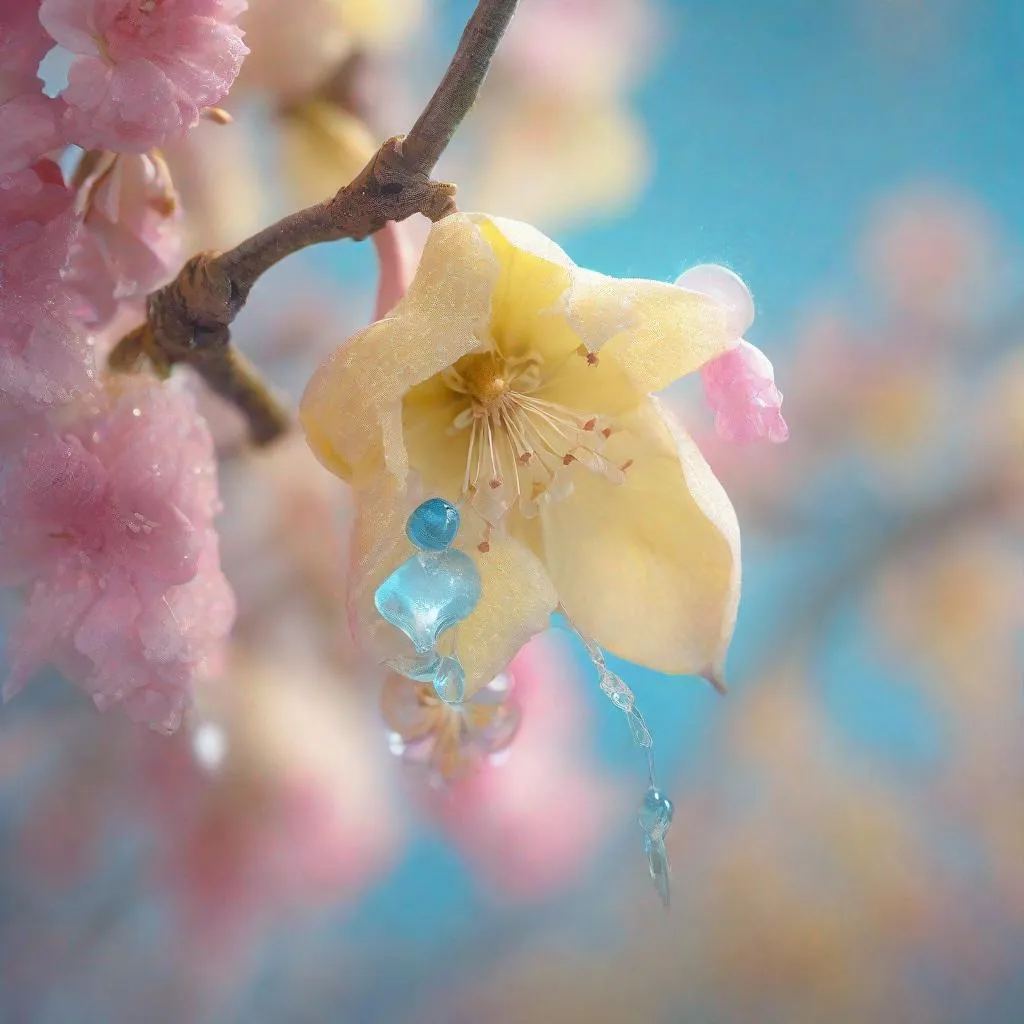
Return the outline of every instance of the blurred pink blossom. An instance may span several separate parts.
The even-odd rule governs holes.
[[[540,898],[577,880],[610,827],[616,804],[612,783],[580,751],[585,724],[585,706],[580,692],[581,674],[564,639],[550,632],[532,640],[516,657],[508,668],[521,718],[519,729],[505,755],[484,761],[477,771],[455,780],[448,789],[435,792],[429,806],[441,826],[496,888],[519,899]]]
[[[212,441],[190,395],[181,388],[135,380],[99,408],[69,415],[61,424],[40,424],[10,445],[0,461],[0,580],[7,584],[30,584],[27,605],[10,632],[5,698],[17,693],[43,664],[53,663],[90,694],[100,711],[120,702],[131,719],[165,732],[174,732],[190,699],[192,680],[204,671],[229,632],[234,618],[234,599],[220,569],[213,518],[219,508]]]
[[[104,326],[114,317],[121,301],[145,296],[171,277],[181,251],[180,219],[177,200],[166,166],[147,155],[122,155],[113,159],[84,187],[87,197],[83,224],[74,246],[70,282],[91,308],[90,324]]]
[[[61,279],[78,225],[73,193],[64,184],[59,168],[50,161],[44,161],[11,175],[0,175],[0,375],[0,399],[7,408],[31,409],[63,403],[92,388],[93,371],[91,353],[82,330],[74,320],[72,302]]]
[[[43,0],[39,19],[57,43],[78,56],[72,64],[63,97],[68,106],[66,117],[69,138],[84,148],[98,148],[137,153],[182,137],[198,123],[202,110],[222,101],[237,75],[247,50],[236,20],[247,4],[242,0]]]
[[[392,801],[373,764],[372,733],[365,715],[333,674],[289,660],[239,658],[223,683],[211,684],[213,713],[198,728],[223,732],[223,758],[203,766],[198,729],[189,743],[182,734],[167,744],[148,743],[141,749],[140,808],[167,839],[153,852],[152,875],[166,888],[180,914],[187,941],[202,949],[224,951],[219,942],[243,943],[255,925],[286,911],[350,899],[387,867],[398,838]]]
[[[991,215],[975,198],[936,188],[918,185],[911,190],[889,196],[875,208],[862,243],[862,256],[869,278],[897,318],[908,319],[918,328],[934,335],[935,328],[962,326],[976,317],[998,288],[999,248]]]
[[[513,78],[533,89],[601,96],[616,93],[628,86],[641,66],[640,55],[648,61],[655,41],[656,16],[648,0],[534,0],[521,6],[507,33],[497,59],[499,70],[507,64]]]

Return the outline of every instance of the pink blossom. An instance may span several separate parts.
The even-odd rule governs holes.
[[[381,756],[361,702],[354,701],[335,673],[296,659],[249,658],[242,655],[222,682],[204,687],[199,706],[210,703],[215,711],[199,728],[219,731],[222,742],[221,756],[203,768],[196,730],[191,753],[181,734],[168,743],[141,746],[140,807],[166,839],[156,848],[152,869],[178,908],[189,945],[216,950],[253,937],[254,927],[285,910],[351,898],[388,867],[398,838],[398,823],[375,760]]]
[[[0,66],[3,70],[3,79],[5,83],[16,77],[36,79],[39,65],[45,55],[55,44],[42,25],[39,18],[40,0],[5,0],[0,12]]]
[[[476,772],[457,779],[448,790],[437,793],[431,801],[434,815],[451,838],[498,888],[517,898],[538,898],[574,881],[597,848],[615,813],[612,785],[580,753],[584,718],[580,673],[563,641],[551,633],[532,640],[508,667],[521,715],[519,730],[504,756],[485,761]]]
[[[64,104],[43,95],[41,81],[37,73],[40,61],[55,44],[40,23],[38,15],[40,0],[6,0],[0,13],[0,174],[12,173],[28,166],[59,144],[57,125]]]
[[[93,377],[92,358],[85,336],[73,316],[72,301],[61,279],[78,225],[73,193],[64,184],[58,167],[50,161],[42,162],[11,175],[0,175],[0,404],[18,409],[45,407],[64,402],[91,389]]]
[[[169,733],[177,728],[189,699],[192,680],[203,671],[232,627],[234,598],[220,570],[217,537],[212,525],[218,504],[212,441],[191,396],[175,385],[161,386],[139,380],[130,382],[119,395],[61,425],[41,424],[4,454],[0,463],[0,580],[7,584],[29,584],[26,607],[11,630],[5,698],[17,692],[43,664],[52,663],[85,688],[101,711],[119,701],[130,718]]]
[[[245,0],[43,0],[39,18],[54,39],[78,57],[70,67],[68,85],[61,95],[69,107],[66,116],[69,137],[83,147],[139,153],[172,140],[180,140],[198,121],[202,110],[220,102],[231,87],[247,51],[235,20],[245,8]]]
[[[708,406],[715,413],[715,431],[723,440],[744,443],[765,440],[775,443],[785,442],[789,435],[788,426],[781,413],[782,395],[775,385],[773,365],[758,348],[741,339],[735,346],[705,366],[701,371]]]
[[[976,337],[976,331],[963,330],[992,299],[1001,271],[998,231],[989,211],[968,195],[921,186],[884,198],[873,212],[862,246],[862,259],[870,279],[899,320],[898,328],[905,333],[915,326],[933,346],[937,340],[953,341],[958,337]]]
[[[109,161],[84,187],[87,197],[83,224],[75,245],[69,282],[91,309],[87,319],[92,326],[104,326],[116,315],[121,301],[144,297],[171,277],[181,250],[180,220],[177,199],[166,168],[161,161],[147,155],[120,155]]]
[[[8,174],[25,168],[62,144],[58,125],[63,105],[42,94],[39,83],[33,83],[22,89],[17,85],[0,81],[0,174]]]

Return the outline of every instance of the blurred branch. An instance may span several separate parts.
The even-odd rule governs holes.
[[[191,257],[173,282],[147,297],[147,321],[119,341],[108,363],[116,371],[129,371],[146,359],[164,377],[177,362],[192,365],[211,389],[238,407],[247,418],[253,442],[268,444],[287,431],[291,416],[230,342],[230,326],[260,276],[283,259],[311,245],[342,239],[363,240],[391,221],[401,221],[419,212],[435,222],[455,211],[455,185],[432,180],[431,171],[474,102],[497,47],[515,11],[517,0],[480,0],[445,75],[408,135],[387,139],[356,179],[327,200],[285,217],[225,253],[203,252]]]
[[[881,567],[891,560],[942,540],[954,530],[979,520],[1010,514],[1024,498],[1024,480],[1013,473],[994,472],[976,480],[969,486],[947,495],[940,501],[904,518],[900,525],[883,533],[866,546],[861,546],[807,593],[806,599],[793,611],[792,628],[781,630],[760,664],[766,673],[774,672],[823,633],[829,619],[845,596],[860,589],[872,580]]]

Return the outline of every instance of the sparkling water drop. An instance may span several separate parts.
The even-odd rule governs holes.
[[[444,550],[437,552],[420,552],[403,562],[378,588],[375,594],[375,605],[381,616],[408,636],[418,653],[425,654],[435,648],[438,636],[470,615],[480,600],[481,583],[478,571],[471,558],[461,551]]]
[[[438,659],[433,678],[433,686],[439,698],[448,704],[459,704],[463,702],[465,695],[465,671],[456,657],[442,656]]]
[[[460,515],[456,507],[444,499],[435,497],[424,502],[417,507],[410,516],[407,522],[406,532],[409,539],[416,547],[426,551],[440,551],[449,547],[454,541],[460,527]]]
[[[656,839],[662,839],[671,825],[674,810],[674,806],[671,800],[657,787],[651,786],[646,792],[638,813],[638,820],[641,827],[647,836]]]

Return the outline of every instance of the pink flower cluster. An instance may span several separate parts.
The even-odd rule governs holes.
[[[25,588],[28,603],[8,634],[6,697],[18,691],[45,662],[57,666],[84,687],[100,709],[117,703],[135,720],[167,732],[178,727],[196,674],[209,670],[234,620],[234,599],[221,572],[213,518],[219,508],[212,441],[191,396],[177,387],[142,381],[114,386],[98,373],[92,331],[109,323],[126,302],[140,300],[170,276],[178,251],[177,200],[163,161],[153,147],[181,137],[228,91],[246,51],[235,20],[245,6],[241,0],[5,0],[0,9],[0,440],[0,584]],[[39,63],[57,44],[78,55],[59,98],[44,96]],[[67,180],[57,161],[72,142],[87,150]]]
[[[17,441],[0,458],[0,582],[29,585],[28,604],[10,632],[5,697],[17,692],[40,666],[50,662],[83,685],[101,710],[120,701],[130,718],[169,733],[179,726],[192,681],[229,630],[234,616],[234,598],[219,568],[218,539],[211,522],[218,509],[213,444],[204,422],[196,416],[193,398],[179,386],[133,381],[92,414],[76,416],[68,427],[46,422]]]
[[[198,122],[203,110],[222,101],[236,77],[247,50],[235,20],[246,7],[245,0],[42,0],[38,18],[54,40],[75,55],[62,97],[67,105],[63,123],[69,139],[83,147],[140,153],[173,140],[180,140]]]
[[[63,104],[44,95],[37,71],[41,60],[55,43],[43,28],[38,18],[39,0],[5,0],[0,14],[0,174],[7,174],[25,168],[41,155],[57,147],[59,140],[58,126],[63,110]]]
[[[65,187],[59,168],[47,159],[13,174],[0,175],[0,407],[4,412],[34,410],[66,402],[90,389],[93,376],[91,355],[83,329],[74,316],[74,302],[62,279],[78,227],[72,191]]]

